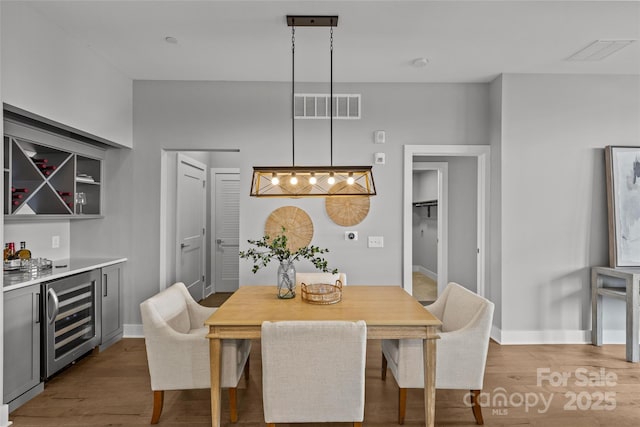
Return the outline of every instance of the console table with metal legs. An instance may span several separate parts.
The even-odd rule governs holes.
[[[592,344],[598,346],[602,345],[602,316],[603,312],[602,301],[604,296],[621,299],[626,302],[626,359],[630,362],[640,362],[640,344],[639,340],[640,322],[640,268],[622,267],[615,268],[607,267],[593,267],[591,271],[592,303]]]

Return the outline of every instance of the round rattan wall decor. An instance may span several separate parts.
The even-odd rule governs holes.
[[[370,198],[367,196],[343,196],[341,197],[327,197],[325,200],[325,208],[328,215],[335,224],[342,226],[354,226],[364,220],[368,214],[370,207]],[[341,182],[334,185],[329,191],[333,194],[340,194],[349,191],[351,192],[355,190],[365,192],[364,188],[358,184],[349,185],[345,182]]]
[[[277,209],[272,212],[267,219],[265,225],[265,235],[273,237],[283,234],[282,227],[286,228],[284,233],[287,237],[289,250],[293,252],[302,247],[308,246],[312,239],[314,231],[312,221],[308,214],[302,209],[292,206],[285,206]]]

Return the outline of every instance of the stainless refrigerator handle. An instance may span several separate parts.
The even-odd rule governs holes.
[[[108,283],[107,278],[108,278],[107,274],[103,274],[104,282],[104,292],[103,297],[107,297],[108,295]]]
[[[47,300],[50,296],[51,297],[53,301],[53,312],[51,318],[48,318],[48,322],[49,324],[53,324],[59,312],[59,301],[57,296],[55,292],[51,287],[47,292]]]

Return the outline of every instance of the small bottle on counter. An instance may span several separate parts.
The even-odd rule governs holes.
[[[14,242],[9,242],[8,244],[7,242],[4,252],[4,261],[7,261],[15,259],[15,246]]]
[[[26,248],[26,243],[27,242],[24,241],[20,242],[20,249],[17,254],[17,258],[22,259],[31,259],[31,252],[30,250]]]

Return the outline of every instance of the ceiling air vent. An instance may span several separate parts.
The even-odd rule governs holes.
[[[567,58],[565,59],[568,61],[600,61],[634,42],[636,40],[597,40]]]
[[[329,119],[330,111],[329,98],[330,94],[295,94],[295,119]],[[361,94],[334,94],[333,115],[333,119],[360,119],[361,115]]]

